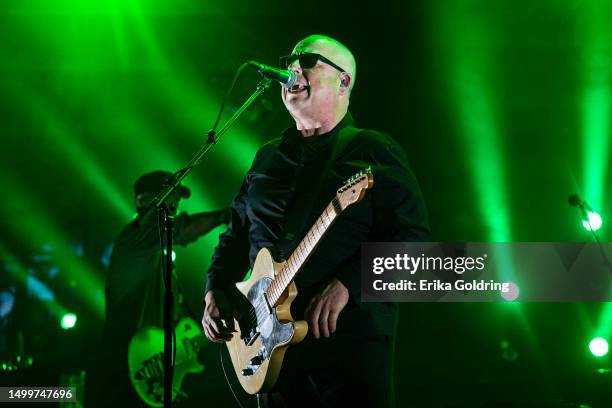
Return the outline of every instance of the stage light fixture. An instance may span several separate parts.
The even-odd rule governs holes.
[[[591,340],[589,344],[589,349],[594,356],[598,357],[602,357],[607,354],[609,350],[609,346],[607,340],[601,337],[598,337]]]
[[[592,231],[590,230],[596,231],[600,229],[602,225],[602,219],[600,215],[596,212],[590,210],[587,214],[588,220],[583,220],[583,227],[588,231]]]
[[[77,321],[77,317],[76,314],[72,313],[65,313],[62,317],[60,323],[60,327],[61,325],[62,329],[67,330],[71,329],[75,326]]]

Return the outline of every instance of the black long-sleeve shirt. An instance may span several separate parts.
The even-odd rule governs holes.
[[[232,217],[227,231],[220,236],[207,277],[206,290],[217,289],[225,290],[243,278],[253,264],[258,251],[263,248],[273,248],[283,237],[286,216],[309,194],[315,194],[312,207],[307,213],[303,234],[310,228],[347,179],[370,165],[374,178],[374,187],[367,191],[363,200],[349,207],[339,215],[295,279],[299,294],[291,307],[295,318],[301,319],[311,297],[332,279],[337,278],[348,288],[350,295],[349,303],[339,317],[336,335],[382,334],[393,335],[397,324],[397,305],[390,303],[360,303],[360,250],[362,242],[391,241],[426,241],[429,236],[428,219],[419,186],[409,166],[403,149],[388,135],[376,131],[352,129],[350,140],[342,143],[326,176],[320,178],[336,142],[340,144],[338,136],[341,129],[354,126],[352,116],[348,113],[330,133],[305,138],[294,128],[287,129],[283,135],[260,148],[232,204]],[[293,243],[295,247],[303,237],[297,235]],[[320,186],[313,185],[313,181],[320,181]]]

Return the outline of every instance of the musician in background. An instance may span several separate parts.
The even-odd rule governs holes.
[[[134,407],[147,405],[140,401],[129,380],[127,351],[131,339],[137,330],[145,326],[163,327],[163,283],[161,273],[161,256],[157,216],[154,212],[152,217],[146,218],[138,228],[132,221],[125,226],[115,241],[108,271],[105,290],[106,312],[102,349],[98,361],[98,366],[89,373],[96,377],[92,381],[96,386],[87,392],[88,406],[127,406]],[[184,246],[195,241],[219,225],[228,221],[229,213],[227,209],[190,215],[182,213],[174,218],[174,244]],[[135,200],[137,211],[140,215],[150,202],[161,189],[171,173],[163,171],[156,171],[141,176],[134,185]],[[172,215],[176,214],[180,200],[190,196],[190,190],[181,184],[170,198],[167,205]],[[175,292],[174,323],[181,318],[181,310],[180,293]]]
[[[267,405],[273,407],[343,407],[366,406],[389,407],[394,405],[393,374],[393,352],[398,310],[395,303],[361,303],[360,254],[361,243],[371,241],[426,241],[430,236],[425,206],[418,183],[409,167],[405,152],[390,136],[376,131],[356,128],[348,107],[356,76],[356,64],[353,55],[344,45],[329,37],[314,34],[299,42],[290,55],[281,59],[281,66],[298,73],[298,83],[291,89],[282,88],[282,99],[296,125],[260,148],[242,185],[231,206],[232,214],[228,230],[220,237],[207,278],[203,327],[208,338],[216,342],[224,342],[232,338],[236,302],[231,301],[235,281],[241,281],[261,248],[271,248],[278,259],[286,259],[347,178],[370,165],[375,184],[362,201],[350,207],[338,217],[295,279],[299,294],[292,305],[292,313],[296,320],[306,319],[309,325],[309,334],[303,342],[289,347],[275,389],[264,398]],[[288,228],[301,224],[288,222],[304,202],[310,202],[302,228],[298,231]]]

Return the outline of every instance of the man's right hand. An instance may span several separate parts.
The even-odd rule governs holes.
[[[222,291],[214,290],[209,290],[205,296],[205,302],[204,313],[202,323],[205,334],[210,341],[221,343],[231,340],[235,331],[234,326],[234,309],[226,295]]]

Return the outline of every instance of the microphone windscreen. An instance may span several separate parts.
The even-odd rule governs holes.
[[[578,194],[571,194],[568,198],[568,202],[570,206],[577,207],[579,207],[580,206],[582,202]]]

